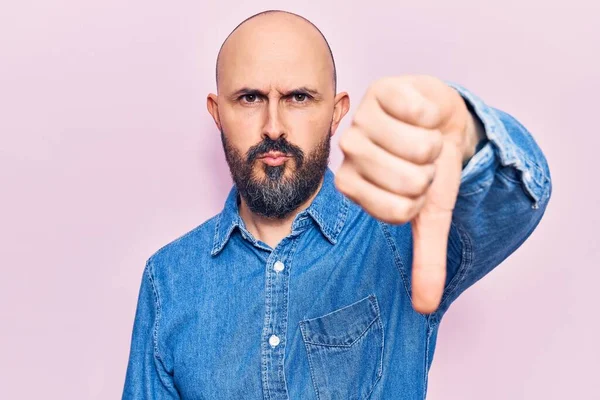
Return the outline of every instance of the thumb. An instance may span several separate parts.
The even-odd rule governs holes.
[[[445,142],[439,156],[436,160],[436,175],[429,189],[423,206],[411,223],[413,239],[412,292],[413,309],[422,313],[430,313],[436,310],[440,303],[445,284],[448,237],[452,219],[452,215],[460,184],[460,176],[462,168],[460,150],[451,143]]]
[[[446,260],[448,235],[451,222],[451,212],[442,212],[436,213],[420,212],[411,223],[413,239],[412,291],[411,295],[414,310],[423,313],[430,313],[436,310],[440,303],[444,288],[446,276]]]

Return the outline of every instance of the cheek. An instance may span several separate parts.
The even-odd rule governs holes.
[[[253,116],[248,114],[244,115],[229,115],[221,119],[222,126],[225,133],[230,141],[235,144],[236,148],[246,151],[247,149],[261,140],[261,130],[260,119],[255,115]]]
[[[330,129],[331,117],[324,113],[294,113],[289,118],[290,141],[296,144],[306,152],[309,149],[313,149],[317,144],[323,140],[324,136],[328,134]]]

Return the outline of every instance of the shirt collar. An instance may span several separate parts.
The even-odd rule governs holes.
[[[321,232],[332,244],[335,244],[340,233],[344,225],[348,212],[348,199],[339,192],[335,186],[334,181],[334,175],[330,168],[327,168],[324,177],[322,186],[309,207],[296,215],[292,226],[292,230],[308,215],[315,221]],[[224,208],[218,216],[216,221],[212,251],[210,252],[213,256],[219,253],[227,243],[232,233],[236,227],[240,229],[245,230],[243,222],[239,214],[238,197],[239,193],[235,185],[231,189],[225,202]]]

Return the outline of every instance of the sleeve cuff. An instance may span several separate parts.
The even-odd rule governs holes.
[[[479,149],[463,168],[461,175],[461,191],[465,190],[469,191],[473,184],[478,185],[479,178],[485,176],[484,171],[489,168],[495,168],[496,161],[505,167],[511,166],[520,172],[521,181],[525,190],[534,200],[534,208],[538,207],[538,202],[543,199],[547,187],[546,182],[548,178],[541,167],[528,156],[526,146],[520,146],[515,143],[523,143],[522,138],[517,136],[529,135],[521,125],[515,120],[515,129],[507,129],[495,109],[487,105],[478,97],[464,87],[454,82],[444,81],[451,87],[458,91],[466,103],[468,108],[478,116],[485,129],[486,138],[480,144]]]

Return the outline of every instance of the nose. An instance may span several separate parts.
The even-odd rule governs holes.
[[[263,129],[262,138],[268,137],[273,140],[277,140],[281,137],[285,137],[287,136],[282,119],[281,110],[280,112],[278,102],[272,100],[269,104],[267,111],[266,120]]]

